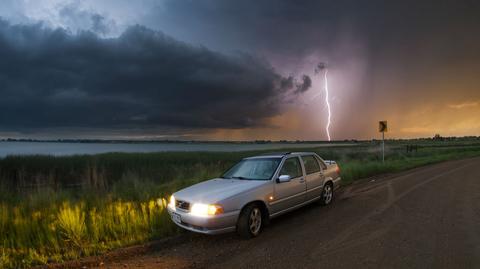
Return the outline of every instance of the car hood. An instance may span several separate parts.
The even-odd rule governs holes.
[[[199,183],[186,188],[174,193],[176,199],[190,202],[205,203],[216,203],[226,199],[253,189],[265,184],[268,184],[269,180],[248,180],[228,179],[217,178]]]

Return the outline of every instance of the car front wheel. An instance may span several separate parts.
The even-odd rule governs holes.
[[[238,220],[237,227],[237,232],[241,237],[246,238],[250,238],[258,236],[261,231],[263,223],[262,212],[261,208],[256,204],[250,204],[243,209]]]

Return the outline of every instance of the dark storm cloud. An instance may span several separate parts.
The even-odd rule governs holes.
[[[109,31],[109,26],[107,25],[105,17],[98,14],[94,14],[92,15],[91,16],[92,25],[91,29],[96,33],[107,34]]]
[[[68,25],[73,26],[77,29],[89,30],[95,33],[103,36],[116,31],[116,25],[115,21],[104,16],[92,10],[84,10],[79,7],[79,2],[71,2],[73,3],[66,4],[61,7],[58,12],[59,17],[62,22]]]
[[[0,21],[0,127],[5,128],[69,127],[116,128],[134,127],[143,128],[164,126],[186,128],[239,128],[263,124],[263,120],[280,112],[286,99],[309,88],[312,82],[306,77],[296,85],[294,77],[284,77],[276,73],[270,65],[261,59],[246,54],[226,55],[177,41],[159,32],[140,26],[129,27],[119,38],[104,39],[91,32],[70,33],[61,29],[50,29],[41,25],[12,25],[5,21]]]
[[[314,73],[317,74],[322,71],[326,68],[326,63],[321,62],[318,64],[317,65],[314,70]]]
[[[222,49],[233,48],[256,52],[266,56],[272,64],[278,68],[297,66],[302,70],[311,70],[320,61],[328,61],[332,103],[332,130],[335,137],[365,137],[366,133],[375,135],[373,128],[368,127],[382,115],[389,113],[402,115],[407,108],[422,107],[427,104],[462,98],[473,100],[479,99],[478,82],[480,35],[480,1],[468,0],[410,0],[396,1],[374,0],[340,0],[336,1],[314,0],[297,1],[287,0],[258,0],[226,1],[222,0],[192,1],[165,0],[160,8],[152,8],[151,16],[145,22],[164,27],[167,32],[185,40],[192,40]],[[351,115],[362,115],[353,120]],[[325,115],[319,115],[319,120],[325,119]]]
[[[297,84],[296,87],[295,93],[297,94],[305,92],[312,86],[312,81],[310,77],[306,75],[303,75],[302,78],[302,82]]]
[[[325,50],[337,45],[334,39],[348,31],[356,32],[359,36],[363,36],[365,40],[352,40],[352,42],[367,42],[376,49],[390,42],[408,43],[413,42],[425,43],[425,35],[443,35],[468,32],[478,27],[479,20],[480,2],[471,0],[427,0],[423,1],[413,0],[395,1],[373,0],[366,1],[350,0],[333,1],[315,0],[296,1],[288,0],[259,0],[227,1],[223,0],[193,1],[164,0],[157,8],[153,7],[150,17],[146,18],[144,22],[160,25],[171,32],[183,37],[224,46],[240,46],[251,49],[266,48],[270,50],[298,54],[311,52],[320,48]]]

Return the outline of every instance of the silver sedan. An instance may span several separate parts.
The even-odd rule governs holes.
[[[333,161],[325,161],[316,154],[309,152],[299,152],[297,153],[282,153],[257,156],[245,158],[231,168],[221,177],[202,182],[178,191],[171,196],[168,207],[168,211],[172,219],[178,226],[191,231],[208,234],[216,234],[235,231],[242,237],[249,238],[257,236],[269,219],[280,215],[315,201],[327,205],[332,202],[334,190],[340,186],[340,173],[339,166]]]

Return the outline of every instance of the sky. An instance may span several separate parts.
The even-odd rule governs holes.
[[[387,137],[393,138],[480,135],[480,7],[480,3],[472,0],[456,1],[367,1],[345,0],[336,1],[228,0],[84,0],[1,0],[0,8],[0,137],[59,138],[244,140],[326,140],[327,111],[324,72],[328,70],[328,99],[331,109],[330,133],[333,140],[379,138],[378,121],[387,119],[389,126]],[[315,73],[319,64],[327,67]]]

